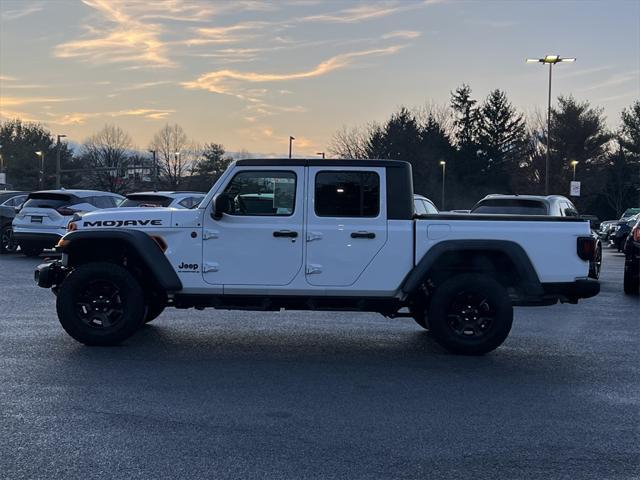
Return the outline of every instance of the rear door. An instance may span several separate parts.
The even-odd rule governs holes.
[[[306,279],[309,284],[320,286],[348,286],[353,284],[386,243],[387,237],[387,221],[386,202],[380,200],[386,198],[385,168],[371,167],[309,167],[308,188],[311,200],[307,205],[306,262]]]

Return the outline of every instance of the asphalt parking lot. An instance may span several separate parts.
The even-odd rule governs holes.
[[[623,479],[640,477],[640,300],[622,295],[623,257],[607,250],[604,260],[601,295],[576,305],[518,309],[511,335],[500,349],[481,358],[459,357],[445,353],[410,319],[389,320],[374,314],[224,312],[220,311],[170,310],[118,348],[88,348],[66,336],[56,320],[53,294],[32,285],[32,270],[38,261],[17,255],[0,257],[0,475],[5,479],[175,478],[367,478],[512,478]]]

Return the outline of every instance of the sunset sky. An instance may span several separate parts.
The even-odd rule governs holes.
[[[137,146],[145,149],[154,132],[167,123],[179,123],[195,141],[223,143],[229,151],[245,150],[266,154],[287,152],[288,135],[296,136],[294,151],[301,156],[325,150],[333,133],[343,125],[356,125],[385,118],[400,105],[419,106],[428,102],[447,103],[452,89],[464,82],[470,84],[480,100],[493,88],[504,89],[517,107],[528,114],[546,107],[547,70],[541,65],[524,63],[526,58],[555,54],[577,58],[577,63],[560,65],[555,69],[554,94],[571,94],[603,107],[611,126],[616,126],[621,109],[640,97],[640,1],[509,1],[499,2],[438,0],[366,2],[303,0],[299,1],[89,0],[0,1],[0,116],[4,119],[16,117],[42,122],[55,134],[62,133],[78,143],[107,123],[116,123],[130,133]]]

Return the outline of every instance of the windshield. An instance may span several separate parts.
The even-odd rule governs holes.
[[[166,207],[170,205],[173,199],[162,195],[145,194],[143,195],[129,195],[120,205],[120,207]]]
[[[630,208],[628,209],[627,210],[626,209],[621,218],[627,218],[629,217],[637,214],[640,213],[640,208]]]
[[[31,193],[28,197],[22,208],[48,208],[55,209],[72,204],[75,199],[72,195],[53,193]]]
[[[542,202],[534,200],[514,199],[491,199],[482,201],[472,209],[470,213],[495,214],[533,215],[546,215],[547,213],[546,205]]]

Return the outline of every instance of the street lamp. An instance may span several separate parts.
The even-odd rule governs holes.
[[[325,152],[318,152],[315,154],[321,156],[322,159],[325,159]]]
[[[292,144],[295,139],[295,137],[291,136],[289,138],[289,159],[293,158],[292,157]]]
[[[575,62],[577,58],[562,58],[558,55],[546,55],[545,57],[537,59],[532,59],[530,58],[525,61],[528,63],[540,63],[549,65],[549,74],[548,97],[547,122],[547,137],[545,171],[545,195],[549,195],[549,172],[550,150],[550,129],[551,107],[551,96],[552,74],[552,68],[554,64],[565,62]]]
[[[445,180],[446,162],[444,161],[440,161],[440,165],[442,166],[442,187],[441,206],[441,210],[444,210],[445,204]]]
[[[571,165],[573,168],[573,181],[577,180],[576,179],[576,167],[579,162],[577,160],[573,160],[572,162],[571,160]]]
[[[61,139],[67,136],[63,134],[59,134],[57,137],[57,142],[56,147],[57,145],[56,158],[56,189],[61,189],[61,155],[60,151],[61,147]]]
[[[43,187],[44,167],[44,151],[35,151],[36,155],[40,156],[40,163],[39,188],[41,191]]]

